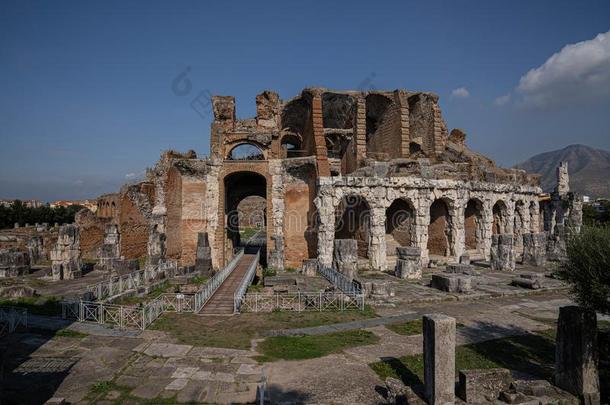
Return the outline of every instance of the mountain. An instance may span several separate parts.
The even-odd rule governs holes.
[[[562,149],[536,155],[523,162],[516,165],[515,167],[523,169],[531,173],[538,173],[542,175],[541,184],[544,191],[549,192],[553,190],[556,184],[556,169],[561,161],[568,161],[568,170],[570,177],[570,187],[572,191],[593,197],[610,197],[610,152],[589,147],[584,145],[577,144],[568,146]]]

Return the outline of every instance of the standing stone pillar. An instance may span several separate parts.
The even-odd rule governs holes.
[[[98,252],[98,265],[97,267],[103,270],[110,271],[114,270],[116,260],[120,259],[121,254],[120,251],[120,235],[118,225],[114,224],[106,224],[103,243]]]
[[[598,367],[597,323],[595,311],[576,306],[563,306],[560,310],[557,328],[555,364],[555,385],[581,398],[584,404],[600,404],[600,387]]]
[[[54,280],[73,279],[82,277],[81,266],[80,237],[78,226],[70,224],[69,225],[64,225],[59,228],[58,240],[54,248],[50,251],[50,256],[52,263],[52,275]]]
[[[428,228],[430,221],[430,207],[432,202],[430,195],[422,190],[420,193],[417,203],[416,212],[416,222],[415,226],[416,232],[416,243],[421,251],[422,266],[427,266],[429,261],[429,254],[427,246],[428,240]]]
[[[147,257],[145,267],[147,281],[154,280],[157,274],[158,266],[165,258],[166,250],[166,237],[163,222],[158,219],[149,225],[149,234],[147,246]]]
[[[423,316],[424,360],[424,371],[425,393],[428,404],[432,405],[453,404],[455,399],[455,362],[456,322],[454,318],[440,314],[432,314]]]
[[[333,244],[335,232],[335,210],[332,197],[333,193],[332,186],[328,185],[321,185],[318,194],[314,201],[316,206],[319,218],[318,235],[318,257],[320,266],[331,267],[333,260]],[[318,179],[322,183],[325,179]]]
[[[382,271],[386,269],[387,264],[386,249],[385,224],[386,219],[385,216],[385,209],[382,207],[376,207],[371,209],[370,232],[370,239],[369,256],[371,268],[374,270]]]
[[[527,265],[538,266],[544,266],[546,262],[546,233],[525,233],[523,236],[523,256],[522,263]]]
[[[36,264],[40,262],[43,258],[44,254],[43,253],[43,240],[41,236],[33,236],[28,240],[27,247],[30,260],[30,264]]]
[[[513,234],[497,234],[492,236],[491,257],[491,269],[495,271],[515,271],[515,255],[513,243]]]
[[[335,242],[333,254],[333,267],[340,273],[347,277],[349,281],[353,280],[357,270],[358,250],[357,241],[353,239],[336,239]]]
[[[211,275],[212,269],[211,246],[210,248],[207,232],[199,232],[198,235],[197,245],[195,266],[195,270],[201,274],[207,276]]]
[[[451,250],[457,260],[462,255],[465,250],[465,211],[467,200],[462,203],[463,199],[460,199],[460,205],[456,204],[455,208],[451,210],[450,215],[452,216],[451,221],[452,229],[451,227],[452,241],[453,246]]]
[[[491,200],[486,199],[483,201],[482,222],[482,230],[483,252],[486,260],[490,260],[491,255],[491,251],[493,232],[493,210]]]
[[[419,280],[422,276],[422,272],[421,249],[418,247],[397,247],[396,249],[398,258],[396,263],[395,272],[396,277],[404,279],[414,279]]]

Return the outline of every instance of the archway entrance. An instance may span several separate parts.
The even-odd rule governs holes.
[[[224,178],[225,196],[225,257],[230,258],[235,248],[244,248],[247,253],[254,253],[261,248],[261,263],[266,264],[267,212],[267,183],[265,177],[255,172],[242,171],[230,174]]]
[[[430,256],[434,255],[441,256],[449,256],[452,254],[451,249],[452,234],[451,233],[451,218],[449,213],[449,209],[446,202],[442,198],[434,201],[430,208],[430,223],[428,227],[428,241],[427,246]]]
[[[492,209],[493,219],[492,234],[502,234],[507,233],[508,223],[508,212],[506,204],[502,200],[498,200],[494,205]]]
[[[406,200],[398,198],[386,210],[386,229],[385,231],[387,264],[388,268],[394,267],[396,260],[396,248],[403,246],[415,246],[416,242],[415,223],[415,210],[413,204]]]
[[[477,199],[470,199],[467,204],[465,211],[465,220],[464,224],[465,230],[465,247],[467,251],[474,251],[474,253],[482,251],[483,247],[483,205],[481,201]]]
[[[343,198],[336,210],[335,233],[335,239],[356,239],[358,246],[358,258],[368,258],[368,251],[370,240],[370,207],[364,198],[355,195],[351,195]]]

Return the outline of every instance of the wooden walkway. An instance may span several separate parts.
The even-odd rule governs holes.
[[[219,286],[217,290],[203,307],[200,313],[206,315],[228,315],[233,314],[234,308],[234,295],[241,283],[248,269],[252,262],[256,258],[256,254],[244,254],[237,264],[235,268],[223,283]]]

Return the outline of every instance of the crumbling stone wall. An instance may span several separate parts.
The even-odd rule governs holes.
[[[82,257],[88,259],[94,259],[98,257],[99,250],[103,243],[105,227],[112,222],[112,217],[99,216],[85,208],[77,213],[75,216],[75,222],[79,229],[80,237],[80,245]]]
[[[119,224],[121,236],[121,250],[126,259],[133,259],[145,256],[147,251],[146,248],[148,237],[149,222],[152,215],[152,206],[154,199],[154,190],[150,183],[140,183],[140,184],[123,187],[121,191]]]
[[[52,263],[52,276],[54,280],[74,279],[82,277],[81,266],[80,238],[78,226],[70,224],[61,226],[59,230],[58,240],[50,255]]]

